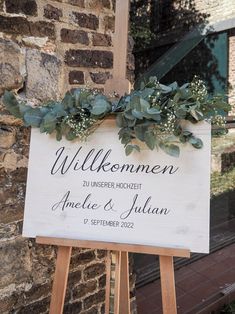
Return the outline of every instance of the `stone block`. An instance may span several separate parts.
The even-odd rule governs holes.
[[[35,22],[30,22],[29,26],[30,28],[30,35],[34,36],[35,37],[47,37],[51,39],[55,39],[56,35],[55,34],[55,26],[53,23],[49,22],[42,21],[39,21]]]
[[[111,36],[107,34],[97,33],[93,33],[92,36],[92,42],[93,46],[102,46],[107,47],[112,46],[112,41]]]
[[[71,85],[76,84],[83,84],[85,83],[84,78],[84,72],[80,71],[71,71],[69,74],[69,82]]]
[[[0,95],[6,90],[19,89],[23,86],[24,78],[26,74],[25,71],[25,57],[24,53],[17,44],[9,40],[4,39],[0,39],[0,74],[1,72],[0,79]]]
[[[103,263],[97,263],[93,264],[87,267],[84,271],[84,279],[87,280],[100,276],[105,272],[105,264]]]
[[[51,39],[55,39],[55,26],[53,23],[42,21],[32,22],[27,20],[26,18],[18,16],[13,17],[5,16],[0,16],[0,31],[5,33],[7,34],[11,34],[25,36],[45,37],[49,37]]]
[[[81,270],[76,270],[78,271],[70,272],[68,279],[68,287],[73,288],[74,286],[75,285],[80,282],[81,278],[82,275]]]
[[[18,16],[14,17],[4,16],[0,16],[0,31],[9,34],[13,34],[30,35],[29,23],[28,22],[24,17],[20,17]]]
[[[111,74],[108,72],[90,72],[90,75],[93,82],[97,84],[105,84],[106,81],[110,78],[111,78]]]
[[[72,17],[72,21],[79,25],[81,27],[90,29],[94,30],[98,29],[99,25],[99,20],[97,16],[93,14],[88,14],[77,12],[72,12],[71,19]]]
[[[0,305],[1,313],[3,314],[7,313],[11,313],[12,310],[17,299],[17,297],[13,295],[9,296],[11,297],[6,297],[0,298]]]
[[[94,292],[97,288],[97,284],[96,280],[92,280],[94,281],[88,281],[88,282],[77,285],[73,290],[73,299],[79,299],[91,293],[95,293]]]
[[[82,312],[81,314],[101,314],[103,313],[99,310],[99,306],[93,306],[93,307],[89,309]]]
[[[71,261],[71,267],[77,268],[75,267],[79,266],[90,263],[91,262],[96,258],[95,253],[92,249],[91,251],[80,252],[76,255],[72,256]]]
[[[101,290],[96,293],[91,295],[84,299],[84,308],[85,310],[90,308],[91,307],[95,304],[97,304],[103,302],[104,302],[105,298],[105,290]]]
[[[100,289],[105,288],[106,284],[106,275],[101,276],[98,280],[99,288],[102,288]]]
[[[1,259],[0,276],[1,279],[0,284],[0,289],[9,286],[10,284],[26,282],[30,280],[31,272],[31,267],[32,267],[30,258],[30,254],[27,241],[28,240],[18,239],[14,241],[9,241],[0,244],[0,261]]]
[[[83,8],[85,7],[85,3],[84,0],[65,0],[66,3],[76,6]]]
[[[82,30],[72,30],[63,28],[62,30],[61,28],[61,41],[65,43],[70,43],[75,44],[79,43],[84,45],[88,45],[89,43],[89,38],[87,32],[86,32]]]
[[[32,49],[28,49],[26,56],[27,56],[26,61],[27,71],[26,94],[27,98],[35,98],[44,101],[51,99],[57,99],[59,96],[59,84],[61,73],[62,64],[60,60],[56,56],[48,54],[43,53],[37,50]],[[37,75],[34,74],[37,73]]]
[[[87,6],[90,8],[95,10],[99,9],[100,10],[105,8],[106,9],[111,9],[111,5],[110,0],[88,0],[88,2]]]
[[[79,302],[70,303],[66,304],[64,308],[64,314],[76,314],[81,313],[82,307],[82,302],[78,301]]]
[[[5,126],[1,126],[3,127],[0,127],[0,149],[2,148],[6,149],[12,147],[12,146],[15,142],[16,138],[16,133],[14,128]]]
[[[34,285],[43,285],[51,281],[55,270],[55,265],[56,251],[55,247],[43,245],[39,245],[35,244],[35,239],[29,239],[28,241],[28,245],[30,249],[30,258],[32,262],[31,277],[31,279]]]
[[[4,0],[0,0],[0,12],[3,12],[4,8]]]
[[[10,241],[10,240],[14,239],[20,235],[21,234],[22,226],[22,222],[20,221],[18,222],[14,222],[7,224],[4,223],[0,223],[0,242]]]
[[[114,32],[115,28],[115,17],[113,16],[105,16],[103,20],[103,26],[105,31]]]
[[[55,20],[59,21],[60,19],[63,15],[62,10],[53,6],[49,4],[47,4],[44,8],[44,17],[49,18],[47,19]]]
[[[31,16],[36,16],[37,14],[37,4],[35,0],[5,0],[5,5],[7,14],[8,13],[14,13],[18,14],[20,13]]]
[[[20,307],[21,308],[17,310],[17,314],[41,314],[47,312],[47,311],[49,307],[50,302],[50,298],[49,297],[38,301],[31,304],[30,304]]]
[[[112,68],[113,64],[113,53],[109,51],[93,50],[75,50],[71,49],[65,53],[65,62],[68,66],[75,67],[82,67],[99,68],[97,67],[104,68]]]
[[[102,259],[106,257],[107,255],[107,251],[105,250],[97,250],[96,254],[98,259]]]

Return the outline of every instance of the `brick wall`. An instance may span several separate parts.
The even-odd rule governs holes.
[[[113,57],[112,48],[114,21],[114,1],[108,0],[60,0],[56,1],[32,0],[0,0],[0,97],[5,89],[16,90],[21,96],[26,98],[33,103],[58,98],[69,89],[87,84],[97,88],[102,89],[106,80],[112,73]],[[1,263],[0,272],[0,314],[12,313],[25,314],[29,313],[40,314],[48,313],[49,302],[56,255],[56,249],[48,246],[36,245],[34,240],[21,238],[21,236],[27,169],[27,161],[29,145],[29,130],[23,127],[20,121],[9,115],[0,103],[0,259]],[[105,263],[106,253],[102,251],[84,250],[74,249],[71,263],[65,309],[65,313],[71,314],[76,313],[91,314],[104,312],[105,283]],[[133,61],[131,53],[129,53],[128,70],[129,76],[132,75]]]

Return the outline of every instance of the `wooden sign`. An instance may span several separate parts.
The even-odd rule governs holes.
[[[209,191],[210,169],[210,126],[206,123],[201,123],[196,126],[188,124],[189,128],[204,141],[204,148],[197,150],[189,145],[182,146],[180,158],[171,157],[160,151],[151,151],[146,148],[141,153],[137,152],[127,157],[124,153],[124,149],[118,138],[118,131],[113,120],[106,120],[86,142],[69,142],[65,140],[58,142],[51,136],[40,134],[38,130],[32,129],[23,233],[23,237],[31,237],[42,236],[86,240],[91,240],[122,243],[147,245],[174,248],[187,248],[194,252],[209,253]]]

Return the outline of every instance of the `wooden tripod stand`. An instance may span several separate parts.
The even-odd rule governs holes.
[[[74,240],[55,238],[41,237],[37,237],[36,242],[39,244],[54,245],[58,246],[58,253],[50,307],[50,314],[62,314],[63,312],[64,302],[72,247],[99,249],[110,251],[115,251],[116,256],[115,285],[114,298],[115,296],[114,313],[117,314],[130,314],[129,283],[129,273],[128,252],[160,255],[160,263],[161,283],[163,310],[163,314],[177,314],[174,272],[173,257],[190,257],[190,252],[186,249],[176,249],[164,248],[140,245],[124,244],[94,241]],[[110,278],[110,257],[107,260],[107,278],[106,299],[105,314],[109,314],[109,308],[110,286],[108,282]]]

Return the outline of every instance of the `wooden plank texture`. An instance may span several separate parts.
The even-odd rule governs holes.
[[[174,272],[173,257],[171,256],[159,256],[160,262],[161,287],[162,296],[162,300],[163,314],[177,314],[176,298],[175,285]]]
[[[128,252],[121,252],[120,269],[120,284],[121,282],[120,289],[120,306],[119,313],[122,314],[130,314],[130,292],[129,273],[129,263]]]
[[[68,246],[84,248],[98,249],[107,250],[121,251],[126,252],[140,253],[149,254],[169,256],[184,257],[190,257],[190,250],[183,248],[167,248],[151,246],[131,244],[107,242],[97,241],[79,240],[59,238],[42,237],[38,236],[36,242],[40,244],[44,244],[62,246]]]
[[[63,312],[64,302],[67,284],[68,275],[72,248],[67,246],[59,246],[58,249],[56,267],[53,285],[51,301],[50,306],[50,314],[62,314]]]

